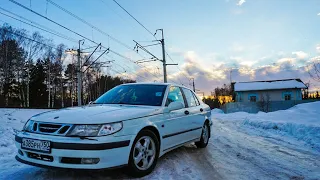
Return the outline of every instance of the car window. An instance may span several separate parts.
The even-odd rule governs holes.
[[[195,98],[194,97],[193,93],[188,89],[182,88],[186,98],[188,105],[188,107],[192,107],[197,106],[197,103]]]
[[[94,103],[97,104],[118,104],[139,105],[160,106],[161,106],[165,91],[167,86],[165,85],[155,85],[135,84],[131,84],[129,85],[121,85],[114,88],[110,90],[103,95],[98,98]]]
[[[172,102],[178,101],[183,103],[184,107],[185,106],[184,99],[181,91],[179,87],[171,86],[173,87],[170,87],[166,103],[166,107],[167,106]]]
[[[197,106],[201,105],[200,104],[199,100],[195,94],[193,93],[192,93],[196,101]]]

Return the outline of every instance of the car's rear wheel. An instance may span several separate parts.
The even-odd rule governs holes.
[[[131,149],[128,166],[129,174],[136,177],[141,177],[146,175],[152,172],[156,165],[159,154],[159,141],[155,134],[152,131],[148,130],[144,130],[139,133],[135,139]]]
[[[202,132],[200,140],[201,141],[195,142],[195,145],[199,148],[205,148],[208,144],[210,136],[210,127],[208,123],[207,122],[203,125],[202,130]]]

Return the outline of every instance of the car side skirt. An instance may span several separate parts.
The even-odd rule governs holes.
[[[163,150],[163,154],[168,152],[172,150],[187,144],[189,144],[193,142],[196,142],[200,140],[200,136],[199,138],[196,138],[185,142],[174,146]]]

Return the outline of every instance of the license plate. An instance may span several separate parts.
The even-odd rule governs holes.
[[[21,145],[22,149],[30,150],[40,152],[47,153],[51,153],[51,145],[50,141],[38,140],[32,139],[28,139],[24,138],[22,139],[22,143]]]

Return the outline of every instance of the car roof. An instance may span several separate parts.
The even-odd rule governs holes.
[[[126,85],[138,84],[145,85],[165,85],[169,86],[169,85],[181,87],[188,89],[191,89],[187,87],[185,87],[185,86],[174,83],[166,83],[152,82],[141,82],[137,83],[127,83],[122,85]]]

